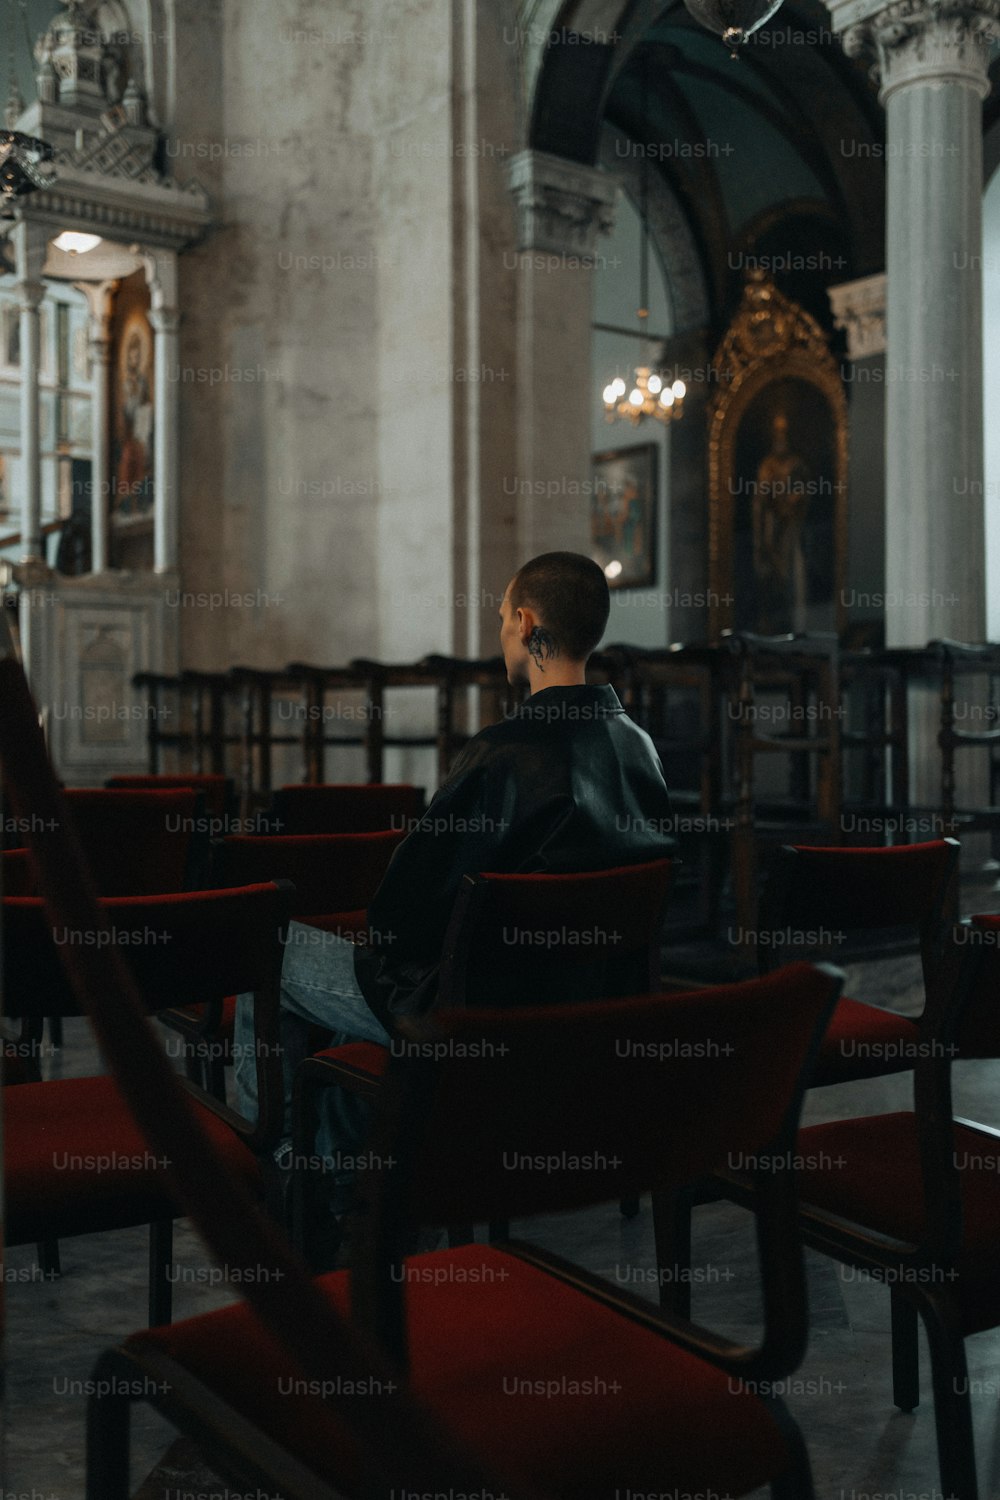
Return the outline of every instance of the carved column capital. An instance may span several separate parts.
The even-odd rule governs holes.
[[[829,288],[828,293],[836,327],[847,333],[847,358],[854,360],[886,353],[886,311],[887,281],[884,272]]]
[[[508,182],[518,208],[518,249],[588,257],[593,255],[599,234],[611,232],[619,190],[612,177],[601,170],[545,153],[528,150],[514,156],[508,166]]]
[[[871,60],[871,75],[880,87],[880,100],[884,103],[891,94],[911,84],[954,82],[969,87],[985,99],[990,90],[988,71],[992,43],[1000,36],[1000,0],[894,0],[882,5],[846,0],[830,5],[835,27],[847,55]]]

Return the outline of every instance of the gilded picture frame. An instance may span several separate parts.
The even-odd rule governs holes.
[[[713,372],[716,393],[708,412],[708,443],[710,631],[713,638],[729,628],[775,634],[844,630],[846,620],[845,585],[847,546],[847,406],[840,369],[821,326],[806,311],[783,295],[761,271],[749,275],[740,307],[715,357]]]

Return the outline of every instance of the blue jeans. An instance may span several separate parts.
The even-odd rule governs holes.
[[[333,1032],[332,1047],[361,1039],[388,1046],[391,1038],[368,1006],[354,976],[354,945],[334,934],[294,921],[289,924],[282,966],[280,1029],[284,1088],[285,1112],[282,1151],[291,1139],[291,1088],[299,1065],[309,1054],[309,1031],[312,1024]],[[320,1121],[315,1152],[324,1159],[324,1170],[333,1172],[334,1202],[346,1200],[355,1171],[339,1167],[340,1156],[356,1156],[367,1135],[371,1105],[341,1089],[331,1088],[320,1093]],[[252,995],[239,995],[236,1010],[234,1060],[237,1107],[246,1119],[256,1120],[258,1105]]]

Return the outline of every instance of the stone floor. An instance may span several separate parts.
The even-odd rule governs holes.
[[[84,1388],[97,1352],[145,1323],[146,1233],[135,1231],[63,1242],[61,1279],[39,1279],[31,1247],[11,1250],[5,1274],[9,1320],[6,1410],[6,1466],[0,1491],[1,1500],[80,1500],[84,1493]],[[913,1416],[902,1415],[891,1406],[888,1292],[810,1254],[812,1337],[806,1361],[792,1383],[788,1403],[802,1424],[812,1456],[817,1496],[829,1500],[941,1500],[931,1405],[927,1396]],[[732,1207],[717,1205],[698,1211],[695,1250],[695,1316],[722,1330],[736,1333],[755,1324],[757,1293],[749,1220]],[[653,1296],[653,1242],[648,1202],[636,1220],[626,1224],[615,1206],[514,1226],[517,1234],[540,1241],[601,1274]],[[179,1443],[169,1426],[140,1405],[135,1418],[133,1483],[143,1500],[235,1500],[235,1493],[211,1475],[189,1444]],[[908,1106],[909,1079],[900,1077],[812,1092],[805,1114],[809,1122]],[[175,1285],[175,1316],[188,1316],[230,1300],[227,1291],[206,1284],[207,1266],[197,1238],[185,1224],[176,1235],[180,1281]],[[849,973],[850,991],[911,1012],[918,1000],[916,963],[906,958]],[[995,1394],[972,1397],[982,1500],[1000,1500],[1000,1425]],[[957,1113],[996,1123],[1000,1063],[972,1063],[957,1068]],[[51,1066],[52,1075],[94,1071],[96,1060],[83,1021],[69,1023],[66,1047]],[[995,1393],[1000,1356],[1000,1330],[969,1340],[970,1376]],[[922,1351],[924,1393],[930,1389],[925,1356]]]

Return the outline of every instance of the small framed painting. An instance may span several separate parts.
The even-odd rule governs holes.
[[[603,569],[611,589],[647,587],[655,583],[655,529],[657,482],[657,445],[652,443],[598,453],[594,457],[591,502],[591,554]]]

